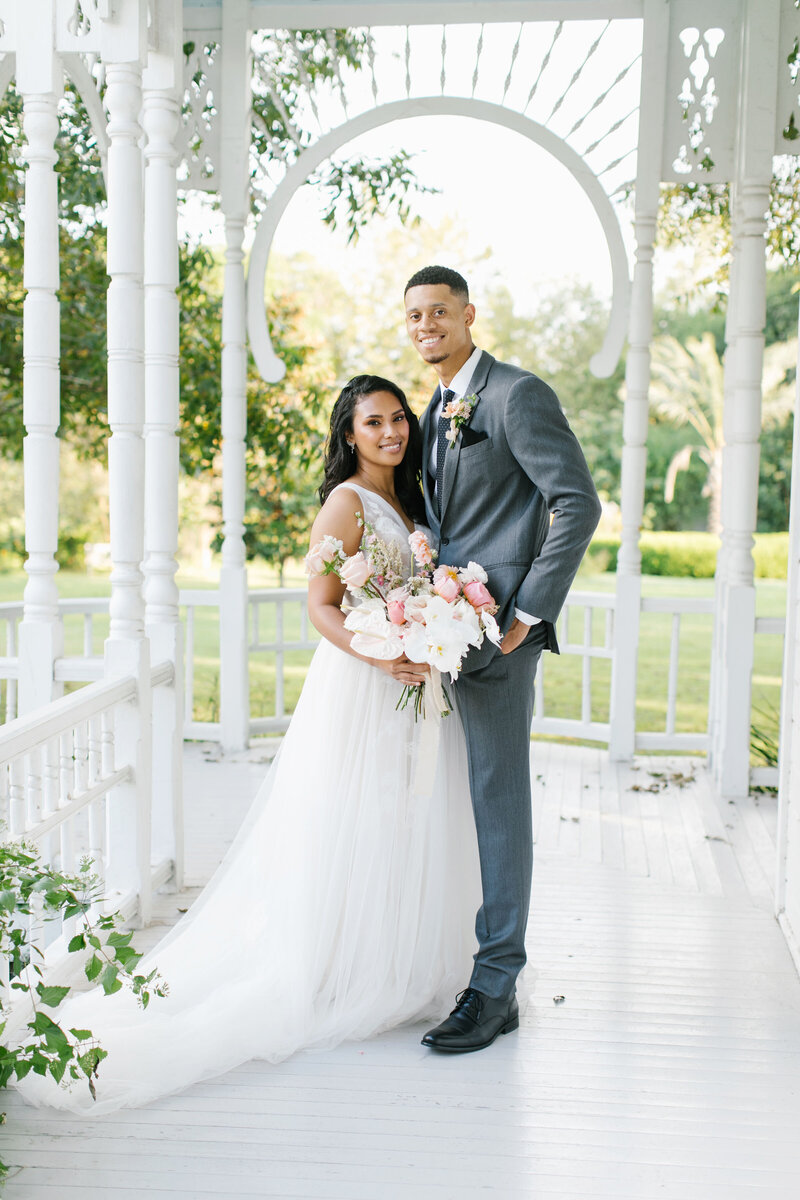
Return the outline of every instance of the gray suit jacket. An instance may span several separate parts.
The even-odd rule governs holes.
[[[600,504],[584,456],[552,389],[536,376],[520,368],[500,362],[484,351],[465,395],[477,394],[478,400],[467,426],[461,426],[454,448],[447,448],[440,508],[437,513],[428,466],[434,433],[432,416],[438,390],[422,419],[424,490],[428,520],[439,548],[439,563],[465,566],[470,559],[479,562],[489,574],[488,586],[499,606],[498,621],[503,632],[512,623],[515,606],[548,622],[548,647],[558,653],[554,625],[600,516]],[[469,672],[486,664],[495,651],[488,638],[479,650],[473,650],[465,657],[463,670]]]

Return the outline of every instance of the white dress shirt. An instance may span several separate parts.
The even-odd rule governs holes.
[[[437,440],[438,422],[442,412],[443,404],[443,390],[450,390],[453,394],[452,400],[460,400],[466,393],[483,351],[476,347],[468,359],[462,366],[450,382],[446,388],[440,383],[439,388],[439,395],[431,416],[431,423],[432,434],[429,467],[433,480],[437,479]],[[515,617],[526,625],[530,626],[540,623],[542,619],[531,615],[515,607]]]
[[[438,421],[441,415],[443,407],[443,391],[448,389],[453,392],[453,399],[460,400],[467,392],[468,387],[480,359],[482,351],[476,347],[468,359],[459,370],[446,388],[440,382],[439,389],[439,395],[432,416],[432,441],[429,468],[434,480],[437,478],[437,443]]]

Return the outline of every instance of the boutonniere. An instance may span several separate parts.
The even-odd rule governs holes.
[[[446,435],[450,448],[454,448],[459,429],[464,425],[468,423],[478,402],[478,397],[475,393],[465,396],[458,400],[452,400],[447,404],[442,413],[443,417],[450,419],[450,425]]]

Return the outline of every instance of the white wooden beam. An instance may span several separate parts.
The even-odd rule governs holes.
[[[182,95],[182,33],[180,0],[161,0],[157,8],[156,48],[150,50],[143,76],[143,127],[145,135],[144,256],[145,470],[145,624],[153,661],[172,664],[171,682],[153,691],[153,793],[151,863],[169,859],[175,862],[175,886],[181,888],[183,871],[182,754],[183,697],[183,635],[175,574],[177,569],[179,461],[179,333],[176,147]]]
[[[110,531],[112,563],[109,636],[104,647],[107,678],[132,675],[137,679],[137,703],[117,713],[115,740],[123,759],[134,764],[134,780],[117,788],[108,815],[108,859],[106,880],[112,900],[135,890],[140,896],[140,918],[144,925],[149,920],[151,901],[150,873],[151,755],[152,722],[149,644],[145,636],[142,564],[144,525],[144,473],[143,180],[140,115],[142,104],[142,64],[146,48],[146,0],[120,0],[112,18],[102,20],[99,37],[106,74],[105,104],[108,115],[108,331],[108,378]]]
[[[631,302],[624,411],[621,486],[622,536],[617,564],[614,654],[612,669],[609,752],[612,759],[630,759],[634,754],[638,651],[641,598],[641,557],[639,542],[644,503],[649,415],[650,354],[653,306],[653,259],[659,198],[659,187],[666,92],[666,47],[669,24],[668,0],[646,0],[640,104],[640,121],[635,202],[636,255]]]
[[[223,542],[220,581],[220,677],[222,739],[225,750],[243,750],[249,739],[249,693],[247,628],[247,580],[244,539],[247,349],[243,236],[248,210],[250,115],[250,81],[248,12],[245,5],[226,5],[223,11],[221,113],[221,198],[226,240],[222,326],[222,380]]]
[[[380,26],[483,23],[490,17],[493,22],[574,20],[642,17],[643,0],[492,0],[491,6],[484,0],[392,0],[299,0],[292,3],[267,0],[225,0],[224,7],[234,8],[237,2],[248,8],[250,29],[301,29],[326,27]],[[199,4],[187,0],[184,4],[184,29],[196,31],[219,30],[222,24],[223,0]]]
[[[494,22],[605,19],[612,17],[638,17],[642,15],[643,0],[493,0],[490,5],[484,0],[348,0],[297,0],[293,3],[281,3],[274,0],[251,0],[250,6],[252,27],[297,28],[361,26],[365,25],[448,24],[482,23],[490,19]]]
[[[710,759],[715,782],[723,796],[746,796],[749,786],[751,695],[755,624],[755,596],[752,548],[756,528],[766,285],[766,212],[769,201],[779,59],[780,0],[745,0],[742,34],[737,160],[734,200],[735,239],[730,301],[730,349],[726,359],[722,512],[723,526],[722,580],[718,592],[715,639],[713,736]]]
[[[797,633],[800,628],[800,362],[796,385],[790,515],[787,599],[782,682],[779,748],[779,790],[777,840],[776,910],[792,950],[795,962],[800,963],[800,640]]]

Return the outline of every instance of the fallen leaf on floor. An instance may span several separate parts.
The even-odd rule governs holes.
[[[645,792],[657,794],[672,786],[681,789],[695,782],[695,773],[688,774],[678,771],[664,772],[648,771],[648,774],[653,782],[648,785],[635,784],[630,786],[628,790],[636,792]]]
[[[558,1005],[565,1002],[565,995],[557,995],[553,997],[554,1004]]]

